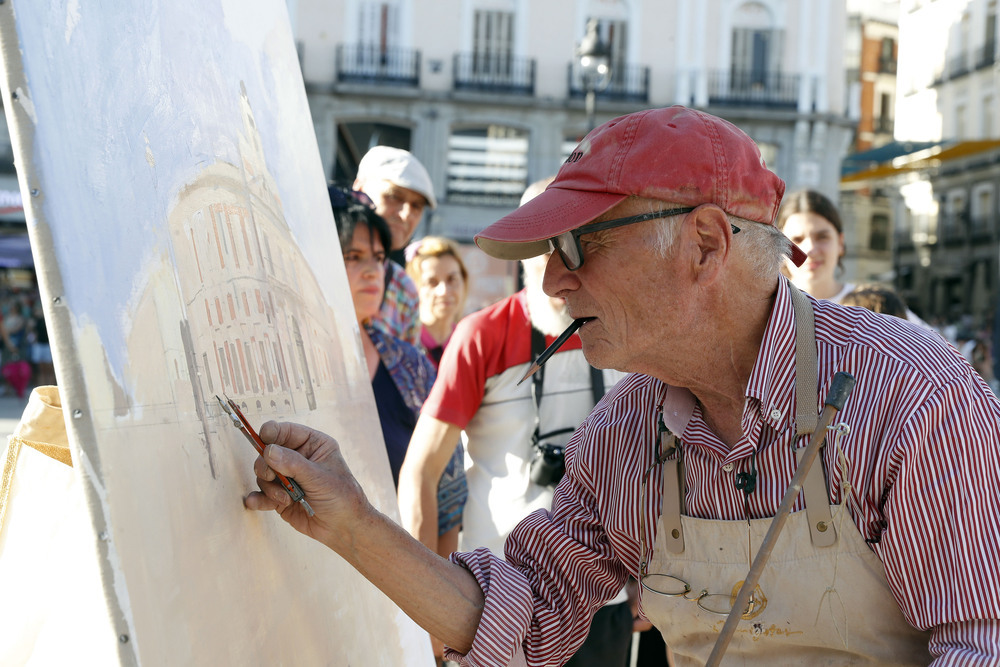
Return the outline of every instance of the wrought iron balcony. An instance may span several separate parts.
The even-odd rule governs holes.
[[[354,45],[341,45],[337,46],[336,57],[337,82],[414,87],[419,86],[419,79],[421,56],[419,51],[362,44]]]
[[[709,73],[709,105],[740,106],[795,109],[798,102],[800,76],[793,74],[783,74],[779,72],[765,72],[746,70],[723,70]]]
[[[897,61],[892,58],[880,57],[878,63],[878,72],[886,74],[897,74]]]
[[[645,103],[649,101],[649,84],[650,68],[646,66],[626,65],[619,65],[611,68],[611,75],[607,85],[595,90],[595,97],[600,100]],[[578,63],[572,61],[567,68],[569,98],[583,98],[586,94],[586,88]]]
[[[874,130],[876,133],[893,134],[894,130],[894,118],[882,116],[874,119]]]
[[[971,217],[970,228],[971,241],[976,242],[992,241],[996,238],[998,231],[997,225],[998,219],[996,215],[991,213]]]
[[[453,86],[456,91],[471,91],[532,96],[535,90],[536,68],[536,60],[529,58],[521,58],[510,55],[501,55],[473,53],[469,54],[456,54],[453,59]]]
[[[988,41],[976,51],[976,60],[975,65],[977,70],[992,66],[996,60],[996,41]]]
[[[970,70],[969,66],[968,59],[965,53],[952,57],[948,62],[948,66],[947,70],[949,79],[954,79],[968,74]]]

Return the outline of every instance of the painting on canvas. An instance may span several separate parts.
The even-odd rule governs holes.
[[[374,505],[395,514],[395,499],[302,81],[284,3],[262,0],[183,0],[171,3],[86,3],[58,0],[0,6],[7,113],[46,312],[77,474],[81,479],[110,617],[122,662],[157,664],[432,664],[428,636],[331,551],[289,529],[277,515],[244,511],[241,498],[254,488],[253,450],[222,412],[215,395],[231,396],[255,427],[269,419],[298,421],[335,435]]]

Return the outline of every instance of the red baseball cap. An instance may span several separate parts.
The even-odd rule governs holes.
[[[501,259],[524,259],[549,252],[548,239],[592,221],[632,195],[690,207],[712,202],[731,215],[762,224],[773,225],[785,188],[784,182],[766,167],[756,143],[736,126],[720,118],[680,106],[640,111],[608,121],[588,134],[574,150],[544,192],[483,230],[474,240],[488,254]],[[805,252],[791,243],[791,260],[800,266],[806,259]]]

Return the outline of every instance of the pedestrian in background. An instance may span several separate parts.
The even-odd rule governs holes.
[[[433,364],[437,368],[444,350],[463,312],[468,292],[468,273],[456,243],[444,237],[429,236],[407,246],[407,272],[416,285],[419,296],[419,309],[421,326],[420,343]]]
[[[419,344],[420,325],[419,316],[419,296],[415,285],[404,269],[405,263],[404,251],[420,223],[426,208],[436,208],[436,202],[432,182],[424,166],[409,151],[387,146],[375,146],[368,151],[360,162],[353,188],[364,193],[371,199],[377,213],[388,223],[392,241],[385,249],[391,261],[386,265],[385,296],[377,317],[372,320],[374,326],[391,335],[415,345]]]
[[[485,547],[502,554],[506,537],[518,522],[535,510],[549,510],[564,462],[563,448],[576,427],[622,374],[595,370],[584,359],[578,336],[574,336],[528,381],[517,383],[532,361],[572,323],[564,299],[547,297],[542,288],[546,257],[535,257],[522,262],[525,289],[461,320],[443,357],[437,380],[421,414],[401,472],[399,495],[404,528],[433,549],[434,486],[457,438],[464,436],[469,497],[464,510],[460,549]],[[568,664],[573,667],[624,667],[632,628],[633,615],[624,590],[596,614],[587,640]],[[541,193],[551,178],[530,185],[522,198],[522,203]]]

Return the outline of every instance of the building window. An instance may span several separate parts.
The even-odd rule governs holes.
[[[985,233],[994,228],[994,191],[992,183],[980,183],[973,188],[971,203],[971,225],[974,232],[980,234]]]
[[[889,249],[889,234],[890,228],[888,215],[880,213],[872,215],[870,222],[869,237],[869,248],[873,251],[885,251]]]
[[[359,9],[358,43],[370,47],[366,52],[373,61],[369,64],[376,65],[380,54],[385,54],[390,48],[398,46],[399,36],[399,8],[396,3],[386,2],[362,2]]]
[[[514,51],[514,12],[491,10],[476,10],[474,16],[473,35],[472,74],[479,75],[509,77],[512,71]]]
[[[609,62],[613,76],[615,71],[623,71],[627,63],[627,22],[623,20],[617,20],[595,17],[590,17],[598,22],[598,33],[602,42],[609,46]]]
[[[891,74],[896,74],[895,42],[894,38],[886,37],[881,40],[879,58],[879,72]]]
[[[412,130],[405,126],[385,123],[360,121],[352,122],[338,123],[336,127],[337,139],[335,162],[333,172],[333,180],[343,183],[352,183],[356,177],[358,163],[369,149],[377,145],[383,145],[410,150]]]
[[[892,60],[894,55],[895,40],[890,37],[886,37],[881,40],[880,58],[884,60]]]
[[[985,40],[986,52],[990,54],[995,54],[997,35],[997,4],[996,0],[991,0],[988,4],[986,11],[985,32]]]
[[[733,87],[740,89],[768,89],[776,86],[776,76],[780,69],[780,53],[783,34],[781,30],[752,28],[735,28],[733,36],[733,52],[731,72]]]
[[[879,115],[876,121],[875,129],[877,133],[888,134],[893,134],[893,97],[891,93],[881,93],[879,103]]]
[[[778,84],[783,43],[783,31],[774,27],[775,23],[772,15],[768,8],[759,2],[746,2],[738,7],[735,14],[732,38],[731,71],[731,87],[736,90],[757,91],[776,88]]]
[[[502,206],[516,205],[527,184],[528,133],[520,129],[497,125],[484,127],[457,129],[452,131],[448,144],[447,196],[450,202]]]

